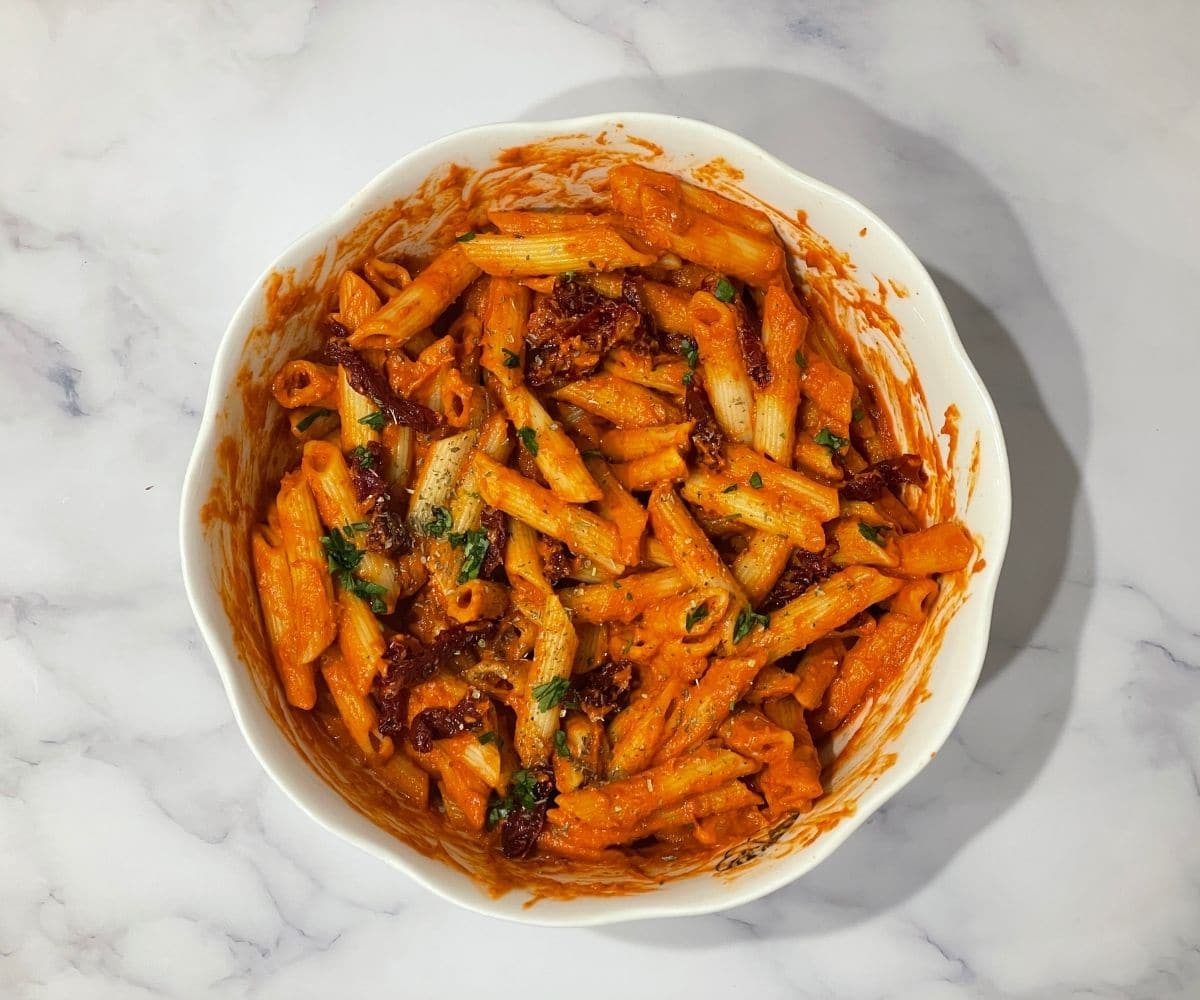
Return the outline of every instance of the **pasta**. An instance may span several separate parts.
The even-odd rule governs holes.
[[[910,663],[939,594],[939,577],[970,566],[976,542],[960,523],[927,523],[917,499],[925,480],[920,458],[894,454],[891,428],[853,357],[789,277],[781,241],[764,213],[675,177],[628,163],[610,171],[608,204],[591,208],[482,206],[478,229],[448,237],[423,267],[394,251],[337,275],[324,348],[279,367],[270,394],[285,413],[297,453],[249,540],[266,638],[288,704],[328,719],[338,741],[408,808],[422,808],[511,858],[609,858],[642,852],[722,849],[786,815],[808,810],[825,793],[824,742],[883,698]]]

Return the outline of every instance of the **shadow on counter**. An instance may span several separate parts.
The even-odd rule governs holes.
[[[759,901],[712,918],[641,923],[599,930],[614,938],[678,948],[717,947],[738,940],[729,923],[750,927],[755,937],[815,935],[862,922],[903,903],[931,881],[971,840],[1002,816],[1034,781],[1062,733],[1074,686],[1078,640],[1089,602],[1095,555],[1093,524],[1078,472],[1088,445],[1088,393],[1078,341],[1038,266],[1032,248],[1004,192],[944,143],[899,124],[834,85],[778,71],[746,68],[685,75],[605,80],[568,91],[528,109],[522,117],[534,120],[625,110],[658,111],[703,119],[743,135],[785,161],[854,195],[878,212],[922,258],[943,295],[962,339],[995,402],[1008,444],[1014,499],[1012,534],[996,600],[991,641],[979,685],[951,738],[930,765],[821,865],[800,880]]]

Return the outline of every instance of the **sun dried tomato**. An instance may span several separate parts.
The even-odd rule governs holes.
[[[892,459],[884,459],[851,476],[841,488],[840,495],[843,500],[873,501],[881,497],[885,489],[898,492],[903,482],[924,486],[928,479],[921,458],[914,454],[905,454]]]
[[[424,709],[415,716],[409,728],[409,739],[415,749],[421,753],[431,752],[434,739],[444,739],[464,732],[475,731],[482,727],[486,699],[467,696],[462,699],[453,708],[435,707]]]

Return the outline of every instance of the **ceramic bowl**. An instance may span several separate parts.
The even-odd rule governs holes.
[[[957,723],[976,682],[986,652],[993,599],[1010,525],[1009,475],[1002,433],[991,399],[968,358],[942,299],[919,259],[887,225],[853,198],[798,171],[736,135],[700,121],[630,112],[554,122],[490,124],[448,136],[406,155],[369,183],[339,211],[292,244],[254,281],[219,344],[202,422],[183,488],[181,527],[183,574],[195,616],[220,673],[238,724],[266,771],[301,808],[324,827],[399,869],[439,895],[481,913],[538,924],[579,925],[712,912],[752,901],[798,878],[830,854],[930,761]],[[683,872],[668,872],[625,893],[537,899],[524,887],[495,896],[470,875],[471,862],[451,864],[428,817],[404,817],[381,824],[370,819],[361,774],[310,748],[303,722],[285,706],[266,659],[249,567],[247,534],[266,483],[276,483],[289,458],[277,428],[282,416],[263,388],[279,362],[316,344],[316,325],[341,270],[370,247],[430,243],[432,231],[461,209],[463,190],[503,192],[510,180],[539,182],[539,155],[512,155],[515,148],[580,151],[556,160],[577,166],[568,184],[547,180],[545,202],[588,193],[605,163],[631,156],[775,211],[779,232],[799,263],[814,232],[848,257],[845,281],[867,296],[883,297],[902,334],[889,342],[869,311],[848,319],[861,327],[866,367],[919,405],[912,429],[945,465],[934,486],[979,542],[979,559],[955,586],[944,586],[927,641],[907,674],[851,740],[841,735],[829,794],[813,809]],[[397,205],[427,199],[430,209],[397,223]],[[956,441],[938,432],[953,406]]]

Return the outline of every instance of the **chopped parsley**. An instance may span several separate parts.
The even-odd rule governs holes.
[[[451,527],[452,523],[451,513],[445,507],[435,506],[431,513],[431,519],[423,527],[423,531],[428,535],[434,537],[443,537]]]
[[[357,445],[350,453],[350,457],[355,464],[360,468],[365,470],[371,468],[375,462],[375,456],[369,449],[362,445]]]
[[[763,489],[763,479],[758,471],[753,472],[749,478],[749,485],[755,489]]]
[[[476,235],[474,231],[467,231],[467,232],[457,237],[455,242],[464,243],[474,240]]]
[[[603,459],[603,454],[600,450],[594,449],[587,449],[582,452],[582,457],[585,459]]]
[[[699,360],[699,355],[698,346],[695,340],[691,338],[685,337],[680,340],[679,347],[679,352],[685,359],[689,368],[693,370],[697,367]]]
[[[733,638],[735,644],[739,642],[752,631],[755,625],[761,625],[764,629],[768,627],[770,622],[769,616],[756,613],[748,606],[744,606],[739,613],[735,623]]]
[[[518,353],[514,352],[507,348],[501,348],[503,359],[503,366],[507,368],[515,368],[519,366],[520,362],[520,357]]]
[[[859,522],[858,529],[863,538],[877,545],[883,545],[882,532],[888,530],[888,525],[880,525],[874,526]]]
[[[723,494],[729,494],[737,491],[739,487],[739,484],[735,483],[724,488],[722,491]]]
[[[323,407],[317,407],[312,410],[301,420],[295,426],[296,430],[302,433],[307,431],[317,419],[331,415],[336,411]]]
[[[533,810],[546,799],[538,797],[538,779],[532,772],[523,769],[515,772],[507,796],[493,798],[489,805],[486,816],[487,829],[490,830],[518,809]]]
[[[465,550],[456,582],[460,585],[478,577],[489,548],[489,541],[485,530],[477,529],[464,532],[450,532],[447,537],[452,546],[456,548],[461,547]]]
[[[570,760],[572,756],[569,748],[567,745],[567,740],[565,732],[560,729],[555,732],[554,739],[554,743],[556,752],[559,757]]]
[[[538,781],[534,774],[528,770],[522,769],[514,773],[511,789],[511,794],[518,805],[523,809],[532,810],[538,805],[537,789]]]
[[[690,633],[697,623],[707,618],[709,613],[708,608],[706,604],[699,604],[688,611],[685,617],[685,630]]]
[[[569,680],[564,677],[555,677],[550,680],[534,686],[532,692],[540,711],[546,712],[558,706],[565,696],[569,686]]]
[[[533,428],[527,426],[519,429],[517,434],[522,444],[532,457],[537,457],[539,450],[539,446],[536,433]]]
[[[358,423],[369,427],[378,432],[383,430],[385,423],[385,417],[382,411],[376,411],[359,419]]]
[[[852,419],[854,422],[858,422],[862,420],[864,416],[864,412],[861,408],[855,407],[852,413]]]
[[[831,432],[828,427],[824,427],[812,438],[816,443],[827,448],[832,452],[836,452],[843,448],[849,443],[847,439],[836,435]]]
[[[499,735],[494,731],[488,731],[478,735],[478,743],[482,745],[496,744],[498,748],[501,746]]]
[[[807,368],[807,361],[802,351],[797,349],[794,356],[795,363],[802,369]]]
[[[682,375],[682,383],[685,387],[689,387],[692,385],[694,377],[694,373],[689,370]]]
[[[381,597],[387,592],[385,587],[359,578],[353,574],[361,562],[364,554],[349,538],[358,528],[357,524],[348,526],[343,531],[332,527],[329,534],[320,538],[320,542],[325,551],[330,573],[344,590],[367,601],[372,611],[377,614],[386,612],[386,606]]]
[[[350,523],[344,526],[343,531],[347,536],[356,533],[368,532],[371,526],[369,521],[360,521],[358,522]]]
[[[713,294],[720,301],[729,304],[735,299],[736,292],[733,285],[726,277],[722,276],[716,284]]]

